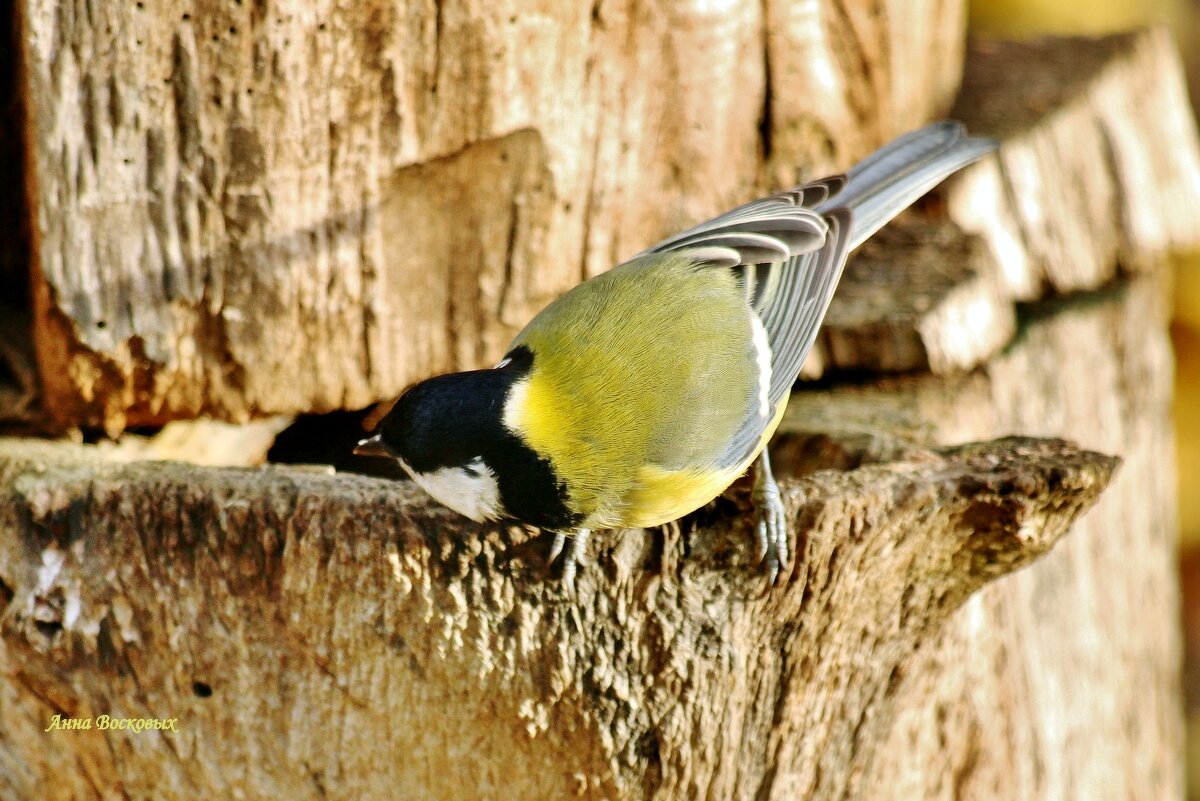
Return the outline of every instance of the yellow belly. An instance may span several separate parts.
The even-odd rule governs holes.
[[[745,465],[722,471],[670,471],[654,465],[647,465],[640,469],[637,484],[626,496],[619,527],[653,527],[675,520],[699,508],[720,494],[746,470]]]
[[[633,527],[646,528],[668,523],[698,509],[719,495],[744,473],[770,439],[782,418],[787,404],[785,399],[776,410],[774,417],[763,433],[758,446],[748,458],[736,466],[722,470],[668,470],[656,465],[646,465],[640,468],[636,485],[624,498],[619,513],[619,520],[598,522],[594,527]]]

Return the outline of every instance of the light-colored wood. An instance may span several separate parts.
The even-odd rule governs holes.
[[[948,192],[949,211],[990,245],[998,270],[962,270],[955,254],[970,241],[949,235],[931,281],[844,325],[841,366],[941,371],[798,393],[775,462],[807,475],[783,485],[801,559],[783,587],[759,597],[745,490],[717,501],[680,529],[596,535],[574,598],[540,577],[548,540],[517,528],[469,526],[402,484],[295,469],[232,470],[134,461],[96,447],[0,440],[0,798],[98,798],[106,796],[389,799],[405,792],[448,798],[1018,799],[1179,797],[1178,649],[1165,307],[1157,250],[1191,240],[1196,146],[1161,33],[1033,46],[990,64],[1042,65],[1056,91],[995,80],[996,101],[971,121],[988,132],[987,113],[1014,121],[1003,151]],[[809,3],[546,6],[536,13],[468,2],[402,9],[384,1],[320,6],[26,3],[36,185],[36,332],[43,393],[61,422],[120,426],[206,412],[228,417],[360,405],[395,392],[412,377],[489,358],[526,317],[557,292],[664,233],[749,195],[844,163],[938,104],[954,48],[899,21],[900,4]],[[44,730],[54,715],[177,718],[179,734]],[[1007,348],[1006,298],[1038,297],[1048,289],[1089,293],[1026,309]],[[953,322],[982,295],[997,322],[956,341]],[[1046,552],[1112,479],[1111,489],[1044,561],[1000,579]],[[853,338],[891,313],[890,343],[863,345]],[[962,22],[960,5],[929,2],[909,12]],[[1086,451],[1057,440],[993,439],[1011,433],[1075,437]],[[1146,276],[1114,284],[1123,267]]]
[[[783,183],[848,165],[885,139],[948,109],[961,73],[962,0],[771,0],[764,2],[609,0],[581,3],[464,0],[403,5],[392,0],[250,3],[185,0],[82,4],[25,0],[36,234],[36,339],[46,404],[63,423],[121,427],[205,414],[237,420],[253,415],[362,407],[389,397],[428,373],[488,364],[535,311],[582,278],[607,269],[666,234]]]
[[[172,422],[150,435],[125,433],[115,442],[99,442],[102,448],[110,450],[106,457],[114,461],[163,460],[177,460],[205,466],[255,466],[265,463],[270,449],[279,434],[293,422],[294,418],[282,415],[242,424],[234,424],[208,419]]]
[[[1125,462],[1111,489],[1047,560],[983,590],[955,615],[943,635],[899,667],[896,691],[903,709],[872,767],[850,797],[880,799],[1112,799],[1182,797],[1179,601],[1174,557],[1176,529],[1173,433],[1170,419],[1171,367],[1163,270],[1100,293],[1036,306],[1027,312],[1015,343],[978,372],[955,377],[908,376],[866,385],[796,393],[781,428],[795,433],[781,440],[774,461],[785,469],[849,468],[927,446],[1021,432],[1067,436],[1090,448],[1123,455]]]
[[[987,360],[1008,342],[1015,330],[1013,302],[996,276],[998,271],[991,252],[979,238],[968,236],[952,224],[908,215],[892,223],[864,245],[849,261],[821,330],[808,375],[831,369],[875,373],[926,371],[941,374],[965,371]]]
[[[963,93],[953,113],[975,133],[1001,138],[1001,150],[949,180],[941,193],[950,216],[965,230],[979,235],[982,247],[932,215],[905,214],[852,256],[803,375],[811,379],[832,371],[880,373],[922,370],[946,374],[973,368],[1005,346],[1013,332],[1013,301],[1098,288],[1121,274],[1156,269],[1167,250],[1200,246],[1200,164],[1195,127],[1184,89],[1178,57],[1164,31],[1156,29],[1096,39],[1048,39],[1032,43],[976,41],[968,53]]]
[[[433,798],[843,798],[897,714],[897,670],[977,588],[1045,553],[1106,486],[1118,460],[1051,440],[1014,439],[915,454],[909,459],[847,472],[829,471],[783,486],[801,546],[801,567],[778,588],[765,594],[742,515],[747,494],[707,514],[700,528],[602,535],[572,597],[540,576],[548,537],[468,524],[402,483],[276,468],[262,471],[208,469],[174,463],[106,464],[94,448],[0,440],[0,579],[7,604],[0,628],[0,766],[0,792],[6,799],[78,799],[120,788],[131,796],[350,799]],[[100,717],[176,719],[177,732],[101,731]],[[46,730],[57,715],[93,721],[91,730]]]
[[[949,197],[951,214],[966,230],[977,232],[989,242],[1010,292],[1021,300],[1100,287],[1120,272],[1155,268],[1168,250],[1200,247],[1200,151],[1179,57],[1165,27],[1101,38],[1063,38],[1024,42],[975,41],[969,51],[961,96],[953,113],[975,132],[997,136],[1005,142],[998,159],[987,159],[966,172]]]

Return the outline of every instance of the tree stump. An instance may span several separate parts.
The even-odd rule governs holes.
[[[541,576],[548,539],[500,527],[478,528],[431,504],[407,483],[275,468],[265,471],[221,471],[168,463],[102,464],[71,447],[11,442],[3,457],[3,581],[8,597],[2,669],[9,680],[3,728],[10,798],[81,798],[107,787],[152,788],[159,799],[243,793],[258,798],[529,797],[844,797],[851,766],[869,763],[895,715],[900,663],[980,586],[1044,553],[1106,486],[1117,460],[1052,441],[1004,440],[934,452],[848,472],[825,471],[787,486],[786,500],[801,543],[801,568],[781,590],[766,593],[752,559],[746,515],[711,510],[712,523],[656,532],[620,532],[606,538],[572,597]],[[101,716],[177,720],[177,733],[100,731]],[[56,715],[92,722],[91,730],[45,730]]]

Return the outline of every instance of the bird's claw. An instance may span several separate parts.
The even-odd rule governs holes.
[[[547,567],[551,568],[557,560],[561,562],[561,579],[564,586],[571,592],[574,588],[574,581],[578,566],[587,564],[585,551],[590,530],[583,529],[572,533],[556,532],[547,561]]]
[[[768,470],[758,470],[752,497],[756,512],[755,542],[757,563],[765,566],[770,586],[776,585],[781,569],[790,567],[791,561],[788,526],[786,512],[778,485]]]

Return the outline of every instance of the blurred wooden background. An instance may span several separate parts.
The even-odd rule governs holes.
[[[1175,255],[1175,304],[1171,331],[1175,357],[1174,415],[1179,486],[1180,566],[1183,576],[1183,608],[1186,633],[1185,695],[1188,706],[1188,798],[1200,799],[1200,252],[1184,253]],[[1178,41],[1187,72],[1191,98],[1200,97],[1200,4],[1194,0],[1156,0],[1149,2],[1113,0],[1085,5],[1065,2],[1032,2],[1028,0],[971,0],[972,28],[1007,36],[1027,36],[1043,34],[1099,33],[1157,21],[1168,25]]]

